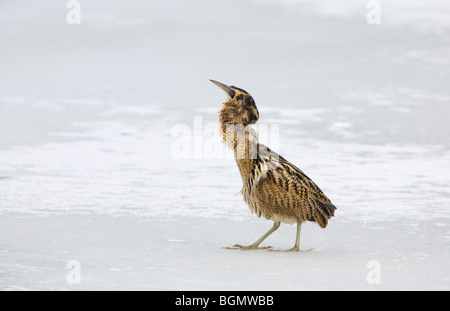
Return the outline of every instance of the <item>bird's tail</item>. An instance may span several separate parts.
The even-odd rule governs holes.
[[[313,221],[317,223],[321,228],[325,228],[327,226],[328,222],[329,219],[334,216],[335,211],[337,208],[332,204],[317,202],[317,208],[315,209],[313,217]]]

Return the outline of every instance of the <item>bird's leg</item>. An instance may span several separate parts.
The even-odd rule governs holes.
[[[301,221],[297,219],[297,233],[296,237],[295,246],[287,251],[300,251],[300,241],[301,229],[302,223]]]
[[[260,244],[270,235],[280,227],[280,222],[275,222],[272,228],[259,239],[257,241],[252,244],[247,246],[243,246],[238,244],[235,245],[231,248],[225,248],[228,249],[234,249],[249,250],[266,249],[270,249],[273,247],[259,247]]]

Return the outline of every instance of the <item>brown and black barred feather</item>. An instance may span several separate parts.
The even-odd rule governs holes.
[[[258,152],[258,158],[252,162],[254,168],[249,175],[247,185],[244,186],[251,197],[250,200],[255,202],[253,210],[259,216],[263,216],[268,219],[273,219],[274,215],[278,215],[288,218],[306,221],[316,222],[320,227],[325,228],[330,218],[334,216],[334,212],[336,208],[318,186],[305,174],[298,168],[279,155],[264,146],[262,149],[259,143],[259,150],[266,150],[263,152]],[[272,166],[264,172],[264,163],[267,163],[272,161]],[[256,174],[252,172],[263,172],[259,178]]]

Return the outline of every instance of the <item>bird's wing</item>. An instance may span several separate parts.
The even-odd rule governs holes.
[[[255,180],[255,191],[259,204],[265,207],[261,210],[266,210],[273,213],[301,219],[307,221],[315,221],[322,227],[326,226],[329,218],[333,216],[336,208],[318,186],[305,174],[301,170],[278,154],[264,146],[260,149],[259,166],[262,172],[259,177],[259,180]]]

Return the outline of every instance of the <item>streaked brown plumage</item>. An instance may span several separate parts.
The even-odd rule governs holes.
[[[290,224],[297,223],[297,238],[292,251],[299,251],[301,224],[306,221],[316,222],[322,228],[326,227],[330,218],[334,216],[336,208],[316,184],[298,168],[276,153],[272,151],[266,146],[258,142],[258,137],[255,131],[248,126],[257,122],[259,118],[259,112],[253,99],[245,90],[232,86],[228,86],[216,81],[210,80],[225,91],[228,97],[219,114],[219,118],[223,140],[234,152],[235,157],[243,182],[242,194],[251,211],[259,217],[263,216],[268,219],[274,221],[274,225],[269,231],[253,244],[248,246],[236,245],[232,248],[249,249],[260,249],[260,243],[279,227],[281,222]]]

